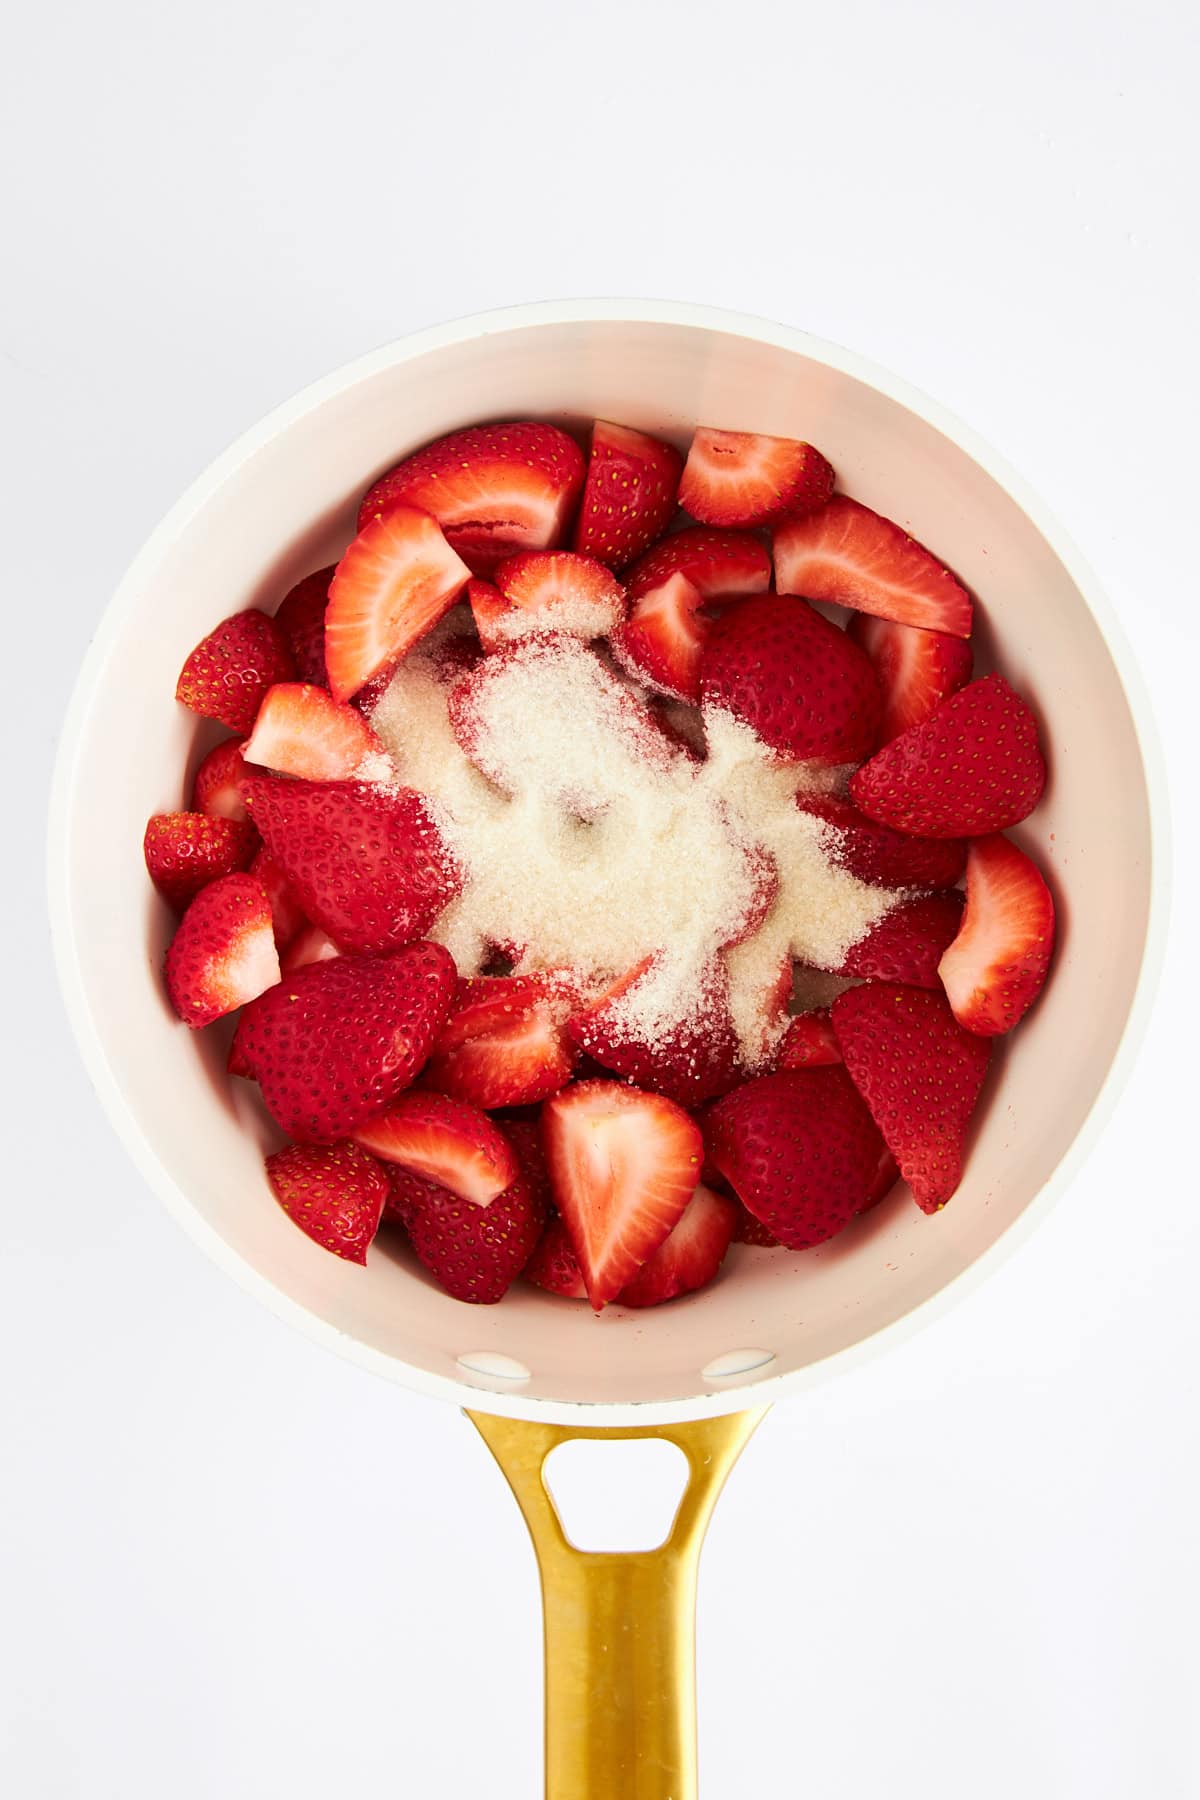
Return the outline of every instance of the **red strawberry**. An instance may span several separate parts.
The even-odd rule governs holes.
[[[862,1208],[879,1165],[880,1137],[869,1111],[842,1067],[829,1066],[785,1071],[753,1079],[716,1102],[705,1114],[705,1140],[710,1158],[730,1182],[744,1205],[789,1248],[800,1250],[814,1246],[839,1232]]]
[[[540,1287],[561,1297],[584,1300],[589,1296],[576,1253],[564,1221],[557,1213],[553,1213],[524,1271],[526,1278]]]
[[[1026,817],[1039,802],[1047,773],[1033,713],[1001,676],[993,675],[972,682],[944,702],[925,724],[911,728],[875,754],[851,777],[850,797],[865,815],[901,831],[938,838],[981,836],[1001,829]]]
[[[691,526],[661,539],[627,570],[623,579],[631,602],[661,587],[674,575],[683,575],[696,589],[705,603],[727,601],[766,591],[770,585],[771,566],[769,553],[759,538],[748,532]]]
[[[951,887],[965,868],[966,844],[959,839],[921,838],[895,831],[865,816],[849,803],[829,797],[801,793],[797,795],[797,806],[828,823],[827,848],[831,858],[860,880],[882,887]]]
[[[387,1175],[378,1163],[351,1142],[319,1147],[293,1144],[265,1159],[272,1192],[284,1211],[317,1244],[336,1255],[365,1266],[367,1250],[377,1232],[389,1185]]]
[[[258,1079],[268,1108],[287,1135],[304,1142],[333,1142],[346,1137],[389,1106],[420,1072],[448,1008],[455,980],[453,960],[440,945],[419,942],[386,957],[356,956],[316,962],[296,971],[247,1006],[237,1032],[239,1060]]]
[[[534,1197],[543,1204],[548,1212],[552,1209],[552,1191],[542,1138],[539,1112],[527,1116],[507,1115],[499,1122],[517,1158],[518,1166]]]
[[[560,429],[544,423],[522,422],[469,428],[451,433],[405,459],[373,485],[362,502],[358,522],[360,532],[372,518],[387,514],[400,502],[422,509],[438,521],[452,547],[475,574],[489,575],[499,561],[519,550],[548,549],[562,542],[584,479],[584,458],[577,444]]]
[[[512,610],[498,589],[490,582],[473,577],[467,584],[467,595],[479,641],[485,651],[493,651],[508,640],[502,632],[502,624]]]
[[[241,735],[250,729],[263,696],[272,684],[292,679],[295,672],[291,651],[277,622],[259,610],[247,610],[223,621],[194,648],[185,662],[177,682],[176,699],[195,713],[218,721]]]
[[[236,873],[222,876],[205,887],[188,906],[165,956],[166,987],[176,1012],[191,1028],[200,1028],[258,996],[279,981],[279,964],[272,931],[269,903],[261,884],[248,874]]]
[[[446,540],[434,519],[410,506],[396,506],[382,518],[370,520],[346,550],[331,580],[325,620],[325,656],[330,690],[336,700],[346,701],[377,674],[394,666],[449,610],[471,573]]]
[[[486,1207],[477,1206],[432,1182],[399,1167],[393,1167],[387,1215],[403,1224],[422,1263],[454,1299],[477,1304],[494,1304],[501,1300],[536,1248],[546,1215],[544,1203],[534,1196],[523,1176],[518,1175],[509,1187]]]
[[[494,572],[495,587],[506,604],[500,612],[491,611],[480,634],[485,648],[537,632],[564,632],[586,641],[610,634],[624,618],[627,610],[624,589],[605,565],[594,558],[574,552],[524,552],[503,561]],[[477,628],[480,624],[480,612],[473,601]]]
[[[737,1201],[738,1212],[733,1241],[758,1247],[775,1248],[783,1247],[778,1237],[739,1201]]]
[[[271,858],[264,849],[260,849],[250,865],[250,871],[259,880],[266,891],[272,914],[276,945],[281,951],[292,942],[308,922],[295,892],[281,868]]]
[[[619,665],[653,691],[695,704],[699,702],[702,655],[712,623],[698,614],[702,599],[698,588],[683,574],[674,574],[634,603],[630,618],[613,631],[611,649]]]
[[[695,431],[678,493],[681,506],[696,519],[713,526],[758,526],[783,517],[805,515],[827,502],[833,490],[834,472],[827,460],[812,446],[796,440],[747,433],[702,428]]]
[[[483,1111],[439,1093],[416,1090],[401,1095],[387,1111],[374,1117],[354,1133],[357,1142],[383,1160],[402,1167],[478,1206],[486,1206],[509,1187],[518,1174],[517,1159],[509,1142]]]
[[[969,593],[940,561],[896,524],[846,496],[838,495],[811,517],[784,521],[774,532],[773,551],[778,591],[812,600],[835,603],[911,626],[968,638],[972,624],[972,602]]]
[[[1034,862],[1000,834],[975,839],[969,846],[967,860],[966,909],[957,935],[942,957],[938,970],[957,1021],[971,1031],[988,1036],[1010,1031],[1034,1002],[1045,981],[1055,938],[1055,908],[1049,889]]]
[[[856,761],[873,746],[880,699],[874,672],[866,656],[835,626],[803,602],[770,594],[751,598],[730,609],[715,624],[702,657],[701,688],[704,705],[725,710],[750,727],[785,760],[819,759],[832,763]]]
[[[193,781],[192,810],[203,813],[211,817],[245,821],[247,816],[240,784],[243,771],[242,740],[231,738],[221,742],[205,756],[198,767]]]
[[[566,1030],[570,1041],[604,1067],[684,1105],[693,1106],[727,1089],[736,1079],[738,1044],[730,1014],[727,975],[723,962],[716,962],[696,977],[691,1008],[684,1018],[662,1020],[655,998],[660,974],[660,958],[647,958],[569,1019]]]
[[[324,646],[325,614],[330,584],[337,565],[330,565],[308,575],[291,589],[277,608],[274,616],[290,647],[299,680],[321,686],[327,685]]]
[[[977,1103],[989,1062],[990,1042],[961,1028],[943,994],[930,990],[871,982],[843,993],[833,1002],[832,1020],[847,1068],[923,1211],[934,1212],[947,1202],[959,1185],[968,1123]]]
[[[335,700],[325,688],[306,683],[287,683],[275,685],[265,696],[243,752],[245,760],[281,773],[323,782],[349,779],[364,768],[386,775],[391,768],[379,739],[357,709]]]
[[[554,1092],[570,1079],[576,1058],[564,1027],[579,999],[578,992],[570,983],[554,974],[536,973],[524,976],[482,977],[460,980],[454,1001],[423,1077],[428,1086],[484,1109],[536,1103]]]
[[[956,889],[904,901],[875,922],[845,954],[838,973],[873,981],[897,982],[925,988],[939,988],[938,963],[958,932],[963,916],[963,896]]]
[[[315,782],[260,776],[246,779],[247,805],[271,855],[293,886],[305,913],[349,951],[387,951],[419,938],[458,890],[462,882],[422,797],[408,789],[383,790],[358,782]]]
[[[945,633],[905,625],[856,611],[849,620],[848,633],[861,646],[874,665],[884,697],[877,742],[882,746],[913,725],[924,723],[945,698],[963,686],[971,677],[974,656],[967,640]]]
[[[698,1183],[703,1149],[700,1131],[684,1110],[667,1099],[613,1081],[591,1080],[567,1086],[543,1104],[543,1134],[555,1197],[576,1250],[592,1307],[598,1312],[619,1294],[674,1227]]]
[[[832,1029],[829,1010],[824,1008],[797,1015],[793,1018],[780,1045],[776,1059],[777,1071],[840,1063],[843,1059]]]
[[[312,963],[333,959],[343,954],[341,949],[320,926],[305,922],[280,953],[280,968],[284,977]]]
[[[619,1304],[635,1308],[656,1305],[705,1287],[717,1273],[732,1240],[740,1208],[736,1201],[698,1184],[677,1224],[619,1295]]]
[[[868,1196],[859,1212],[865,1212],[873,1208],[889,1194],[901,1178],[899,1167],[885,1143],[882,1147],[877,1171],[869,1189]]]
[[[147,823],[143,847],[147,869],[156,887],[176,908],[182,910],[199,891],[215,879],[249,867],[259,846],[259,836],[253,824],[191,812],[179,812],[155,815]]]
[[[674,513],[683,458],[672,445],[640,432],[610,422],[595,421],[582,504],[574,533],[573,548],[617,570],[644,551],[660,534]]]

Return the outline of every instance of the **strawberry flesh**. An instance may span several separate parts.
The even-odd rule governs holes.
[[[943,632],[917,628],[859,612],[852,615],[847,632],[870,657],[881,686],[883,703],[877,741],[882,746],[904,731],[928,719],[944,699],[970,681],[974,656],[967,640]]]
[[[584,641],[608,635],[624,620],[627,608],[624,589],[605,565],[593,557],[571,551],[521,553],[502,562],[494,573],[495,586],[505,603],[503,612],[488,617],[488,632],[494,643],[540,632],[565,632]]]
[[[200,812],[180,812],[155,815],[148,821],[142,846],[148,872],[156,887],[175,908],[182,910],[210,881],[250,867],[260,846],[259,833],[249,821],[212,817]]]
[[[281,952],[293,941],[308,921],[294,889],[283,871],[264,849],[259,849],[250,866],[251,873],[263,884],[271,909],[276,944]]]
[[[527,976],[460,978],[451,1010],[424,1073],[425,1085],[484,1109],[533,1104],[555,1092],[569,1080],[577,1057],[564,1027],[578,1001],[578,993],[570,983],[555,974],[534,973]]]
[[[366,1253],[377,1232],[389,1187],[387,1175],[377,1162],[350,1142],[326,1146],[291,1145],[265,1159],[271,1189],[280,1206],[300,1229],[322,1248],[353,1263],[365,1265]]]
[[[694,705],[699,702],[703,650],[711,629],[711,622],[700,616],[701,592],[685,575],[677,572],[634,602],[631,617],[612,632],[611,649],[619,665],[653,691]]]
[[[786,438],[701,428],[693,437],[679,491],[680,505],[696,519],[713,526],[758,526],[785,517],[804,515],[825,504],[833,491],[834,471],[824,456],[810,444]]]
[[[660,1304],[703,1288],[715,1277],[732,1240],[740,1209],[735,1200],[698,1184],[677,1224],[619,1295],[619,1304],[636,1308]]]
[[[815,601],[830,602],[912,626],[967,638],[972,626],[972,600],[966,589],[938,559],[896,524],[846,496],[838,495],[811,517],[784,521],[774,532],[773,553],[778,591]]]
[[[595,421],[582,502],[572,547],[614,569],[621,569],[641,553],[660,535],[675,512],[683,458],[672,445],[643,433],[606,421]]]
[[[197,769],[193,782],[191,805],[193,811],[204,813],[210,817],[244,821],[248,818],[241,789],[241,780],[244,773],[242,750],[244,741],[235,738],[222,741],[204,757]]]
[[[304,923],[281,951],[280,958],[281,975],[286,976],[312,963],[333,959],[343,954],[341,949],[319,925]]]
[[[602,1066],[683,1105],[694,1106],[728,1089],[737,1078],[738,1043],[730,1013],[727,977],[723,963],[715,962],[698,976],[690,1010],[668,1024],[659,1021],[652,1029],[642,1020],[639,1005],[640,991],[655,984],[657,958],[648,958],[569,1018],[566,1031],[572,1044]],[[652,1005],[649,1012],[657,1016],[659,1009]]]
[[[277,621],[260,611],[251,609],[224,620],[193,649],[180,672],[176,688],[176,699],[195,713],[218,721],[239,734],[249,732],[264,694],[274,683],[291,680],[296,672],[291,652]]]
[[[487,1206],[509,1187],[518,1172],[516,1155],[501,1130],[480,1110],[444,1095],[421,1090],[403,1094],[387,1111],[371,1119],[354,1133],[356,1142],[382,1160],[397,1165],[480,1207]]]
[[[470,572],[429,515],[408,506],[396,506],[382,518],[370,520],[346,550],[331,581],[325,619],[325,656],[330,690],[336,700],[347,701],[373,677],[394,666],[446,614],[469,579]]]
[[[254,999],[279,981],[279,966],[268,899],[262,885],[247,873],[235,873],[223,876],[206,886],[190,903],[167,950],[165,965],[166,983],[171,1002],[180,1018],[195,1030]]]
[[[535,1252],[546,1215],[545,1203],[533,1192],[524,1176],[519,1173],[508,1188],[483,1208],[406,1169],[393,1166],[386,1216],[405,1226],[417,1256],[447,1293],[457,1300],[481,1305],[499,1302]]]
[[[967,850],[966,907],[959,932],[940,960],[939,973],[956,1020],[970,1031],[987,1036],[1005,1033],[1017,1024],[1042,990],[1053,950],[1055,933],[1055,908],[1048,886],[1034,862],[1001,834],[974,839]]]
[[[358,709],[334,700],[326,688],[306,683],[281,683],[271,688],[264,698],[251,733],[242,750],[245,761],[280,773],[317,781],[347,780],[373,762],[384,772],[391,770],[381,743]]]

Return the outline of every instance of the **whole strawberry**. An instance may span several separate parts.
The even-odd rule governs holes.
[[[419,1259],[448,1293],[458,1300],[479,1304],[493,1304],[502,1299],[535,1250],[545,1221],[545,1206],[522,1174],[486,1207],[478,1206],[403,1168],[392,1167],[387,1215],[404,1225]]]
[[[267,1174],[275,1198],[294,1223],[325,1250],[363,1266],[367,1251],[377,1232],[389,1187],[386,1172],[365,1152],[350,1142],[324,1146],[291,1145],[266,1159]]]

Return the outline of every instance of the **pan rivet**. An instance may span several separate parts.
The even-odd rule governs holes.
[[[499,1352],[480,1350],[461,1354],[456,1360],[459,1367],[471,1373],[508,1382],[524,1382],[531,1378],[531,1370],[520,1361]]]
[[[746,1347],[727,1351],[719,1355],[706,1364],[701,1371],[702,1378],[708,1381],[717,1381],[747,1374],[752,1371],[763,1372],[775,1359],[775,1353],[763,1348]]]

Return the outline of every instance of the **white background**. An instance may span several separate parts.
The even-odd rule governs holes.
[[[59,718],[87,638],[127,560],[183,485],[232,437],[300,385],[368,347],[439,318],[527,298],[614,293],[691,298],[756,311],[837,339],[895,368],[972,422],[1043,492],[1106,582],[1152,687],[1177,800],[1177,942],[1149,1043],[1102,1148],[1040,1231],[971,1301],[895,1352],[775,1411],[730,1482],[706,1547],[701,1600],[702,1755],[706,1798],[1167,1800],[1196,1793],[1199,1215],[1196,1169],[1195,744],[1197,494],[1196,13],[1184,0],[812,3],[384,4],[68,2],[9,19],[0,118],[7,181],[0,373],[5,462],[4,907],[5,1082],[0,1785],[13,1800],[524,1798],[539,1793],[539,1622],[533,1561],[498,1474],[461,1416],[372,1380],[288,1332],[209,1267],[144,1190],[106,1126],[69,1042],[50,972],[41,877],[44,801]]]

